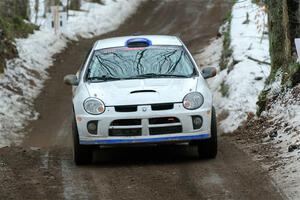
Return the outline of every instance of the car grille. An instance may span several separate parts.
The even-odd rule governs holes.
[[[150,135],[153,135],[168,134],[181,133],[182,131],[182,126],[171,126],[169,127],[164,127],[150,128]]]
[[[178,123],[180,122],[178,118],[172,117],[162,117],[160,118],[150,118],[149,120],[149,124],[167,124]]]
[[[141,119],[123,119],[119,120],[116,120],[112,122],[110,127],[109,130],[109,136],[141,136],[142,134],[142,128]]]
[[[170,134],[181,133],[182,131],[182,125],[179,119],[175,117],[161,117],[161,118],[139,119],[122,119],[113,121],[110,125],[109,130],[109,136],[142,136],[143,124],[143,120],[145,120],[144,122],[144,126],[148,126],[143,128],[149,132],[149,135],[159,135]]]
[[[132,105],[134,106],[115,106],[115,111],[118,112],[136,112],[137,110],[137,106],[135,105],[136,106]]]
[[[182,131],[182,126],[179,119],[174,117],[163,117],[161,118],[150,118],[149,121],[149,134],[152,135],[168,134],[181,133]]]
[[[141,136],[142,134],[142,129],[136,128],[138,129],[110,129],[109,132],[109,136]]]
[[[154,104],[150,105],[152,110],[153,111],[170,110],[174,108],[174,103],[164,103],[160,104]],[[126,105],[124,106],[116,106],[114,107],[116,112],[137,112],[138,108],[138,105]]]
[[[167,103],[163,104],[155,104],[151,105],[151,107],[153,111],[164,110],[170,110],[174,108],[174,104],[172,103]]]
[[[120,120],[116,120],[111,123],[111,126],[126,126],[137,125],[141,125],[141,119],[122,119]]]

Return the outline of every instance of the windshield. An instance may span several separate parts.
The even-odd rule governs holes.
[[[151,46],[144,48],[126,48],[128,47],[104,49],[95,51],[88,67],[87,80],[94,81],[101,81],[125,79],[154,78],[180,77],[185,78],[191,77],[198,74],[194,66],[186,52],[182,47],[176,46]]]

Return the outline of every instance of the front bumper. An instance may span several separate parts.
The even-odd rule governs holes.
[[[76,115],[77,128],[78,130],[80,144],[85,145],[97,145],[136,144],[143,144],[147,143],[151,144],[162,143],[178,143],[210,138],[211,116],[211,108],[202,108],[192,111],[184,109],[181,103],[175,103],[173,109],[167,110],[153,111],[150,105],[144,105],[138,106],[137,112],[117,112],[114,107],[107,107],[105,113],[95,116],[87,114]],[[110,131],[113,129],[119,129],[121,133],[123,129],[140,129],[141,135],[137,136],[124,136],[120,135],[116,136],[111,136]],[[112,123],[117,120],[136,120],[137,118],[141,122],[139,125],[117,126],[112,126]],[[175,118],[179,120],[175,123],[171,124],[151,124],[151,119],[157,119],[159,118]],[[87,129],[87,123],[91,121],[97,121],[98,131],[97,129],[97,134],[90,134]],[[192,116],[201,116],[203,122],[201,128],[196,130],[193,127]],[[165,128],[175,126],[178,128],[177,133],[168,133],[164,132]],[[154,133],[150,130],[155,130],[155,135]]]
[[[85,145],[105,145],[130,144],[149,144],[170,143],[175,143],[188,142],[193,140],[197,140],[206,139],[210,138],[210,134],[202,133],[204,134],[186,134],[182,135],[174,134],[168,136],[154,137],[150,136],[146,137],[142,137],[112,138],[108,139],[98,138],[81,138],[80,143],[80,144]]]

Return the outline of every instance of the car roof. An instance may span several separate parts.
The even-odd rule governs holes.
[[[181,41],[178,37],[174,36],[158,35],[142,35],[138,36],[132,36],[116,37],[99,40],[95,43],[94,50],[104,49],[106,48],[121,47],[126,46],[126,42],[132,39],[145,39],[150,40],[152,45],[168,45],[181,46],[183,45]]]

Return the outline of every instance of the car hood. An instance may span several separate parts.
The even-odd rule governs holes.
[[[147,104],[167,103],[174,102],[182,102],[184,96],[188,93],[196,90],[197,84],[197,78],[187,78],[165,79],[159,78],[161,79],[140,79],[128,80],[114,81],[95,83],[86,83],[86,87],[91,97],[96,97],[100,99],[104,102],[106,106],[128,105]]]

